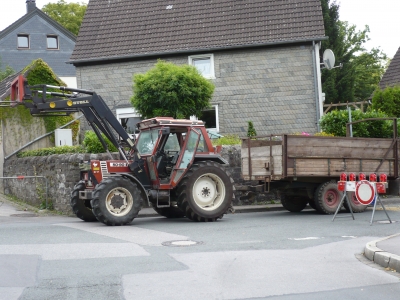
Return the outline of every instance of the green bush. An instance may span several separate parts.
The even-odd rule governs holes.
[[[86,149],[82,146],[78,145],[80,146],[62,146],[49,148],[45,148],[34,150],[30,150],[17,153],[17,157],[22,158],[22,157],[39,156],[46,156],[56,154],[63,154],[82,153],[86,153]]]
[[[378,120],[376,121],[369,121],[353,124],[352,129],[354,137],[389,138],[393,136],[393,123],[389,120]],[[348,123],[348,110],[334,110],[324,115],[320,121],[321,128],[325,133],[334,135],[335,136],[346,136],[346,123]],[[371,110],[365,113],[359,110],[351,110],[352,122],[370,118],[384,118],[389,117],[384,113],[379,111]]]
[[[252,121],[248,121],[248,128],[247,135],[248,137],[252,137],[257,136],[257,134]]]
[[[104,153],[105,151],[100,141],[94,131],[86,131],[84,137],[83,144],[88,154],[89,153]],[[117,152],[118,151],[116,147],[106,138],[104,134],[102,134],[103,139],[105,140],[108,147],[109,151],[113,152]]]
[[[400,117],[400,85],[386,88],[384,90],[378,89],[375,91],[372,100],[372,107],[373,109],[381,111],[385,113],[389,116],[396,117]]]
[[[214,146],[221,145],[239,145],[241,144],[241,140],[238,135],[227,135],[220,138],[213,140],[212,141],[212,142]]]
[[[194,115],[200,118],[203,110],[210,107],[210,103],[215,87],[211,81],[204,78],[194,66],[185,65],[179,66],[165,61],[159,60],[156,65],[145,74],[134,74],[133,95],[131,102],[136,111],[144,118],[148,118],[160,116],[188,119],[190,116]]]

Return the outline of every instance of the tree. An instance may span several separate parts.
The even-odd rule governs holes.
[[[363,52],[352,60],[352,63],[354,67],[355,77],[354,93],[354,97],[356,101],[361,101],[369,98],[378,87],[381,79],[385,71],[388,60],[388,57],[378,48],[374,48],[368,52]]]
[[[56,3],[49,3],[43,6],[42,11],[50,17],[59,23],[65,28],[74,34],[78,35],[81,24],[86,11],[87,5],[83,3],[67,3],[63,0],[60,0]]]
[[[149,118],[159,116],[167,116],[177,118],[188,118],[193,115],[200,117],[203,110],[210,107],[210,103],[215,87],[213,83],[203,77],[194,66],[184,65],[178,66],[171,63],[159,60],[156,65],[145,74],[135,74],[133,80],[133,95],[131,102],[134,108],[145,118]]]
[[[10,66],[6,66],[4,70],[2,70],[2,61],[0,56],[0,81],[1,81],[5,78],[14,73],[14,71]]]
[[[335,1],[325,0],[321,0],[324,21],[325,31],[329,39],[322,42],[322,50],[330,49],[334,52],[337,64],[342,63],[343,68],[337,68],[329,70],[323,68],[321,76],[322,84],[322,89],[326,96],[326,103],[349,102],[358,101],[367,99],[378,85],[381,77],[384,72],[387,59],[386,55],[379,49],[373,49],[368,53],[364,47],[364,43],[369,40],[369,27],[366,25],[364,29],[358,32],[355,25],[350,25],[348,22],[339,20],[339,6]]]

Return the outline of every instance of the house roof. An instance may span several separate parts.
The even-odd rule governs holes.
[[[129,58],[187,52],[213,51],[223,49],[260,46],[264,45],[300,42],[325,39],[324,26],[320,0],[314,0],[196,0],[124,0],[114,1],[90,0],[85,15],[70,62],[75,63]]]
[[[400,47],[399,47],[388,68],[384,74],[379,84],[381,89],[383,89],[388,86],[399,85],[400,85]]]
[[[43,12],[39,9],[38,8],[34,8],[33,10],[29,12],[13,23],[7,27],[2,31],[0,31],[0,39],[1,39],[33,17],[35,16],[39,16],[52,26],[56,28],[58,31],[62,32],[65,36],[69,38],[75,42],[76,40],[76,36],[57,22]]]

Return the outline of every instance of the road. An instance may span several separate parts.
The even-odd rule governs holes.
[[[368,224],[372,213],[371,209],[362,214],[355,214],[355,221],[342,212],[332,223],[332,216],[320,215],[310,209],[297,214],[281,211],[230,214],[215,223],[198,223],[183,219],[168,219],[160,217],[136,218],[131,226],[109,227],[99,223],[86,223],[75,218],[55,215],[43,216],[27,211],[18,211],[9,203],[0,201],[0,299],[8,300],[17,299],[183,299],[317,299],[400,299],[400,274],[384,269],[365,259],[362,253],[367,242],[400,232],[400,210],[395,207],[387,212],[395,223],[389,225],[383,211],[376,211],[373,225]]]

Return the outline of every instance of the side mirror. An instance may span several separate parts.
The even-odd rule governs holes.
[[[170,127],[163,127],[161,130],[161,134],[164,135],[169,135],[170,133]]]

